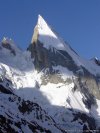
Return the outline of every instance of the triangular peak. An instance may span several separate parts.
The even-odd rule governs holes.
[[[47,23],[46,22],[40,14],[39,13],[37,23],[34,29],[33,35],[32,38],[31,43],[33,43],[37,41],[40,29],[43,29],[41,30],[45,29],[46,26],[47,28]]]
[[[34,32],[32,38],[31,43],[37,42],[37,39],[42,43],[44,47],[48,49],[52,48],[52,47],[57,49],[60,50],[64,50],[65,52],[65,46],[64,45],[56,34],[47,23],[40,14],[39,16],[38,14],[38,20],[36,25],[34,29]]]
[[[38,21],[41,20],[45,21],[44,20],[43,18],[39,13],[38,17]]]
[[[47,23],[41,15],[38,15],[38,20],[37,24],[41,29],[43,26],[47,26]]]

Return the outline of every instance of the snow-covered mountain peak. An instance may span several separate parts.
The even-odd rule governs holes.
[[[100,69],[99,65],[96,65],[99,63],[95,63],[88,60],[86,60],[80,57],[69,45],[64,42],[62,38],[57,35],[54,31],[47,23],[40,14],[39,16],[38,14],[38,20],[36,25],[34,29],[34,32],[32,38],[31,44],[28,49],[30,52],[31,50],[31,56],[32,58],[36,56],[36,57],[38,56],[40,61],[40,56],[42,61],[43,59],[43,63],[44,65],[44,60],[49,59],[51,59],[46,56],[48,56],[48,53],[47,55],[45,51],[43,55],[43,52],[43,51],[48,50],[51,50],[53,53],[53,49],[56,53],[57,52],[64,57],[67,62],[70,62],[70,64],[72,64],[71,61],[73,60],[74,64],[75,64],[79,67],[83,66],[84,67],[91,73],[94,75],[98,74],[99,72],[100,74]],[[49,62],[49,64],[52,59],[50,61],[46,61],[46,67]],[[68,54],[69,56],[67,57],[66,58],[64,53]],[[34,51],[38,51],[37,52],[38,55],[35,55]],[[46,49],[45,50],[42,51],[42,49]],[[60,63],[61,65],[61,60]],[[34,43],[35,45],[33,45]],[[36,47],[34,46],[36,45]],[[45,54],[45,58],[44,56]],[[96,62],[98,62],[97,60]],[[57,60],[56,61],[57,63]]]
[[[64,45],[59,38],[53,31],[51,28],[43,18],[41,15],[38,15],[38,20],[36,25],[34,29],[34,33],[33,34],[31,43],[33,43],[37,41],[38,40],[44,45],[42,46],[48,49],[52,48],[52,47],[57,49],[60,50],[64,50],[65,52],[65,46]]]
[[[39,13],[37,23],[34,29],[34,31],[31,42],[32,43],[36,42],[38,38],[39,32],[40,29],[44,29],[47,24],[41,15]]]
[[[7,49],[11,51],[11,54],[12,52],[15,56],[17,52],[18,53],[20,50],[19,49],[11,38],[5,37],[4,37],[1,42],[1,45],[2,47]]]
[[[4,37],[2,40],[2,43],[7,44],[13,44],[14,43],[12,39],[11,38],[9,39],[8,37]]]
[[[6,132],[9,133],[13,132],[28,133],[38,133],[42,132],[47,133],[66,133],[68,129],[68,131],[73,131],[73,133],[79,132],[82,133],[86,131],[91,131],[93,133],[96,129],[100,129],[100,62],[98,58],[94,58],[94,60],[86,60],[82,58],[68,45],[61,39],[40,15],[38,15],[38,20],[36,25],[34,29],[34,32],[31,43],[27,49],[27,51],[20,51],[12,40],[8,38],[4,38],[0,45],[0,132],[2,133]]]

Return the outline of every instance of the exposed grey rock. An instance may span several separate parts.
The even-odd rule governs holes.
[[[34,58],[34,62],[36,69],[38,69],[40,71],[44,68],[49,68],[51,73],[52,71],[52,66],[55,66],[60,65],[67,68],[75,73],[75,72],[78,68],[77,66],[70,55],[66,52],[61,50],[58,50],[54,48],[47,50],[49,49],[44,48],[42,43],[38,40],[36,40],[38,41],[34,43],[29,45],[28,49],[31,53],[31,57]]]
[[[10,50],[10,51],[15,57],[16,53],[14,49],[13,49],[9,43],[6,43],[2,42],[2,46],[7,49]]]

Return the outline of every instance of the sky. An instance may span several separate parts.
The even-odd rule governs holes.
[[[27,48],[31,41],[33,31],[37,21],[38,15],[39,14],[47,21],[50,26],[54,28],[57,33],[67,42],[68,42],[73,49],[81,56],[89,59],[95,56],[99,58],[100,58],[100,6],[100,0],[0,0],[0,41],[1,41],[3,37],[7,37],[12,38],[18,47],[22,48],[23,50]]]

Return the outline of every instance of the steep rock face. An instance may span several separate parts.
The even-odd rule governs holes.
[[[43,45],[38,39],[37,42],[33,42],[29,47],[28,50],[31,51],[31,57],[34,58],[34,63],[36,67],[36,70],[37,68],[40,72],[43,68],[49,68],[51,71],[52,73],[52,67],[55,66],[60,65],[64,67],[66,67],[70,70],[74,72],[76,72],[78,69],[77,65],[75,63],[72,58],[66,51],[58,50],[55,48],[45,49],[47,48],[43,47]]]

